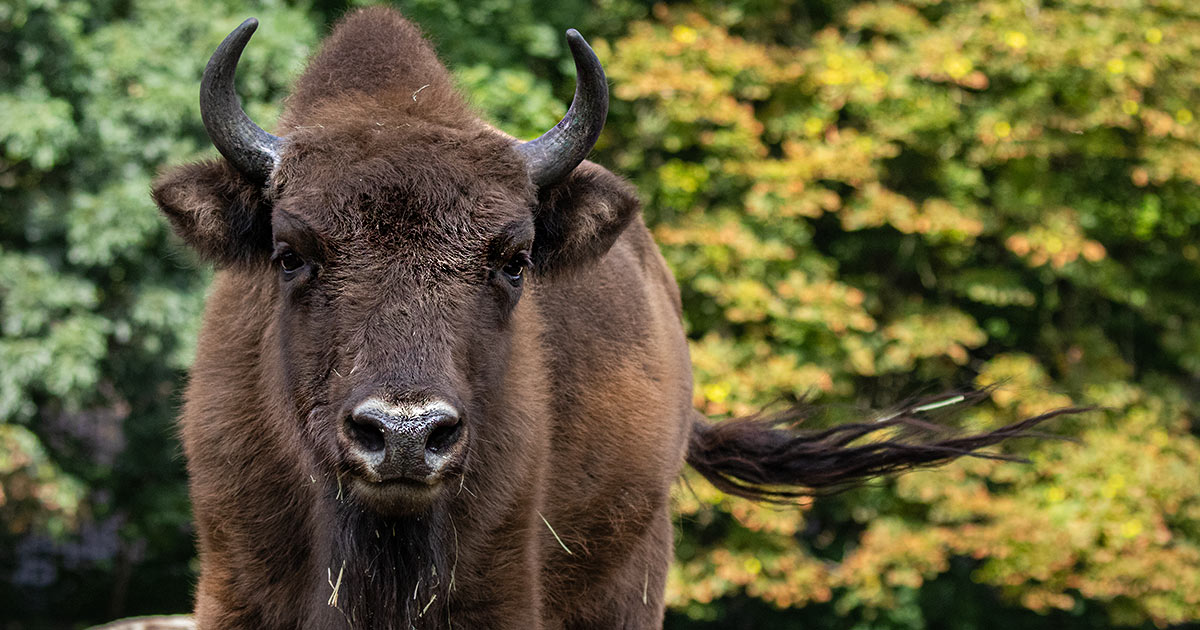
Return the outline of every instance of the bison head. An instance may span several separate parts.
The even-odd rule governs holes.
[[[208,134],[225,159],[176,168],[158,179],[153,195],[179,235],[192,247],[245,284],[245,295],[216,318],[244,318],[257,327],[251,338],[262,344],[257,387],[278,422],[270,431],[292,437],[317,471],[347,483],[351,497],[377,512],[396,515],[422,510],[453,488],[481,451],[515,452],[538,407],[538,284],[601,257],[634,215],[637,205],[627,186],[610,173],[583,160],[599,135],[607,109],[607,84],[597,58],[577,32],[567,33],[579,76],[574,103],[560,124],[536,140],[519,143],[478,120],[456,93],[449,76],[414,27],[387,11],[363,11],[348,19],[312,61],[288,101],[278,137],[257,127],[240,108],[232,85],[238,58],[257,24],[248,19],[219,46],[205,70],[200,106]]]

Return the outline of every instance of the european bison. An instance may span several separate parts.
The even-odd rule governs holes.
[[[673,549],[668,493],[685,460],[728,492],[761,499],[780,498],[910,466],[943,461],[1019,433],[1036,419],[992,433],[921,443],[898,441],[850,442],[899,419],[803,434],[774,428],[769,418],[709,423],[692,409],[692,382],[677,287],[642,221],[632,187],[603,167],[584,161],[605,122],[608,89],[601,64],[577,31],[566,34],[579,73],[574,101],[562,122],[534,141],[518,142],[481,121],[456,92],[450,76],[415,27],[391,10],[369,8],[343,19],[297,82],[275,136],[257,127],[241,110],[232,85],[238,58],[258,23],[248,19],[217,48],[203,76],[200,106],[208,133],[224,159],[177,167],[158,178],[152,196],[185,242],[218,267],[181,420],[202,561],[195,616],[201,630],[324,628],[647,628],[662,625],[664,580]]]

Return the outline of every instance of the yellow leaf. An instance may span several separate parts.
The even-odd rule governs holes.
[[[685,44],[691,44],[697,41],[698,37],[697,31],[690,27],[683,25],[676,25],[672,31],[672,38],[677,42]]]

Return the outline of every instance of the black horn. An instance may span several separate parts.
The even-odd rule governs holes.
[[[588,155],[598,138],[605,122],[608,106],[608,88],[606,76],[598,59],[583,37],[574,29],[568,29],[567,39],[575,61],[577,73],[576,88],[573,100],[564,118],[551,129],[536,139],[519,145],[517,149],[526,160],[532,181],[539,187],[550,185],[562,180]]]
[[[244,175],[258,182],[266,182],[278,161],[282,139],[263,130],[250,120],[241,107],[234,85],[234,79],[238,62],[245,46],[258,26],[258,22],[254,17],[246,20],[227,36],[211,57],[203,74],[200,93],[200,106],[203,123],[212,142],[223,156]]]

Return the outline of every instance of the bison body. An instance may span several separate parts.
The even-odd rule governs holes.
[[[563,122],[539,139],[522,144],[491,128],[470,111],[419,31],[389,9],[354,12],[339,25],[299,79],[275,136],[256,127],[239,109],[231,86],[237,59],[256,25],[248,20],[221,45],[206,71],[201,98],[206,127],[224,159],[173,168],[158,178],[153,196],[184,241],[218,266],[180,421],[201,552],[195,622],[201,630],[325,628],[647,628],[662,625],[664,580],[673,548],[668,493],[686,459],[724,490],[771,499],[909,466],[944,460],[1015,434],[1028,425],[930,444],[892,440],[855,445],[853,439],[895,422],[840,427],[820,434],[796,434],[751,419],[709,425],[692,410],[692,383],[677,286],[640,218],[631,186],[585,158],[600,130],[607,107],[607,86],[597,60],[577,33],[569,36],[580,74],[575,101]]]

